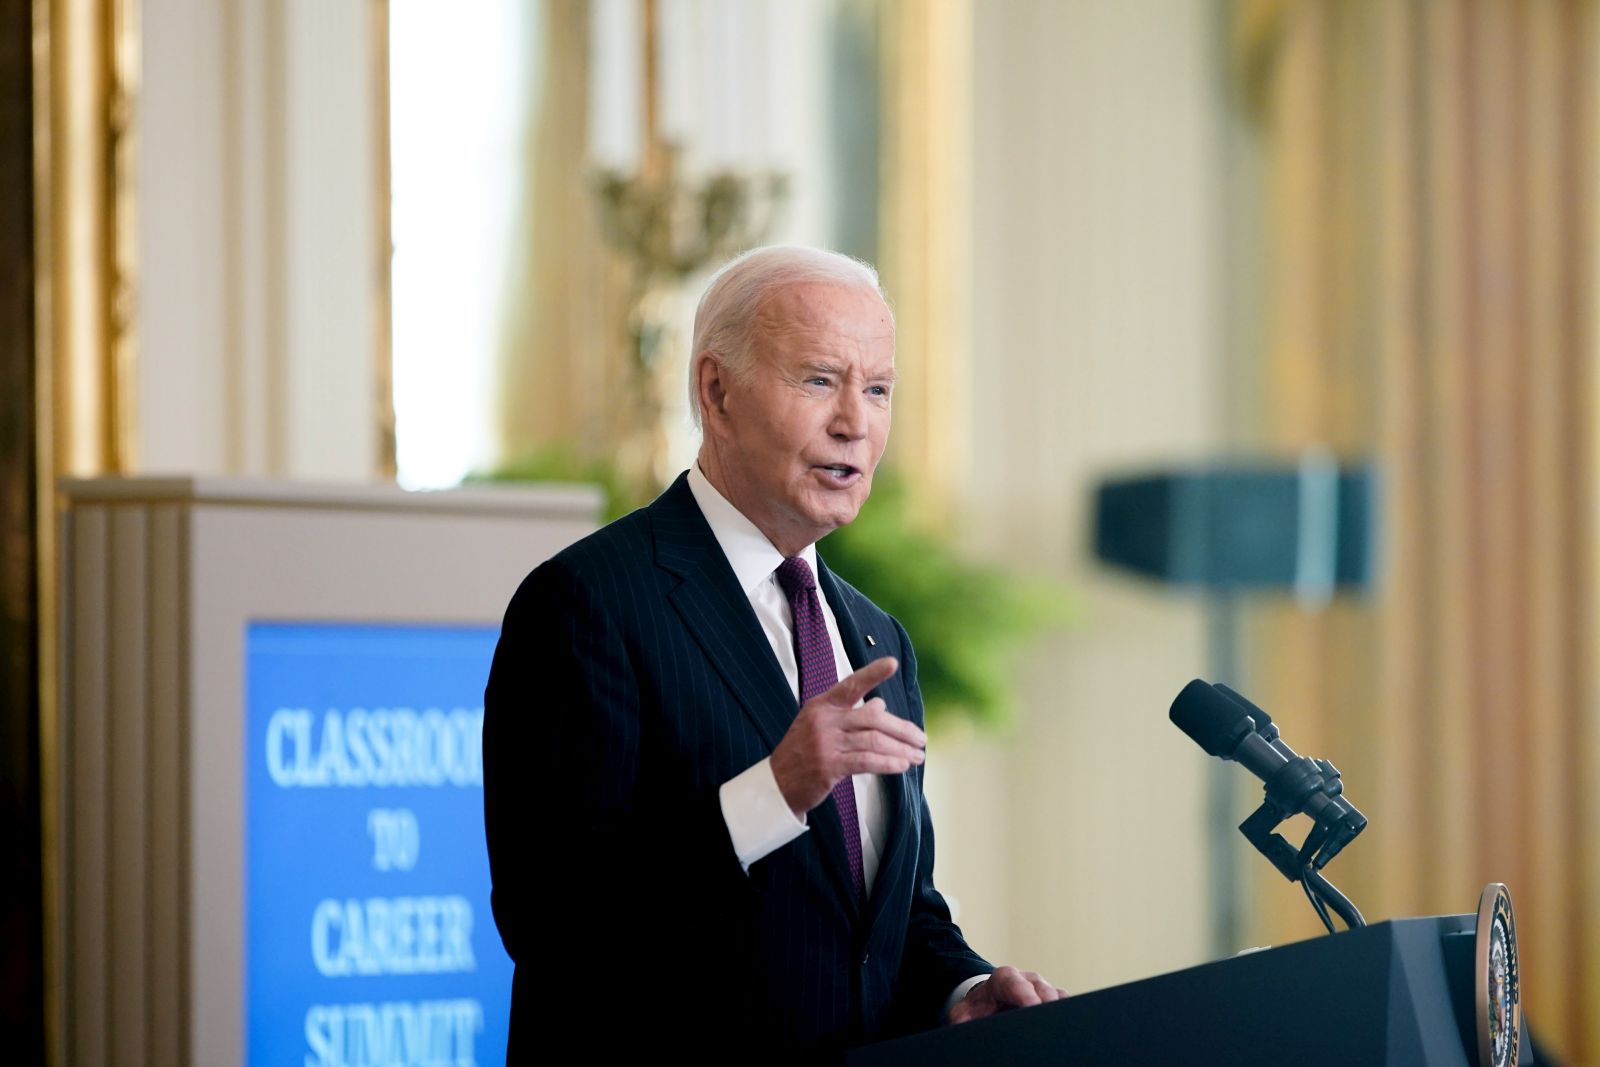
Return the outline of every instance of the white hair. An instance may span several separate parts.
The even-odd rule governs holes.
[[[798,285],[821,283],[871,288],[889,306],[876,271],[870,264],[839,252],[803,246],[762,246],[743,253],[725,264],[709,282],[699,302],[695,318],[688,381],[690,412],[696,429],[703,425],[698,383],[698,363],[702,353],[710,352],[731,376],[742,378],[750,372],[759,311],[767,297],[775,291]]]

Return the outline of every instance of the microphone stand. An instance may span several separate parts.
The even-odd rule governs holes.
[[[1238,827],[1243,836],[1292,883],[1299,882],[1330,935],[1336,931],[1326,909],[1332,908],[1350,930],[1367,924],[1352,902],[1318,872],[1366,826],[1365,817],[1332,818],[1316,824],[1300,849],[1296,849],[1281,835],[1274,832],[1278,825],[1297,811],[1309,785],[1336,797],[1342,791],[1337,770],[1329,762],[1301,757],[1288,763],[1267,785],[1265,802]]]

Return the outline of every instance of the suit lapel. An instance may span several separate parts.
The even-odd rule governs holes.
[[[650,508],[658,565],[683,580],[668,592],[668,599],[769,748],[777,746],[798,712],[795,700],[748,600],[688,488],[686,476],[681,475]]]
[[[668,592],[668,599],[769,748],[775,748],[789,728],[798,710],[795,696],[777,662],[756,615],[682,475],[650,507],[657,564],[683,580]],[[830,795],[807,820],[840,895],[854,911],[857,907],[837,809]]]
[[[906,846],[909,838],[906,812],[913,810],[906,792],[912,787],[909,773],[886,777],[883,793],[885,804],[884,820],[886,840],[882,843],[877,874],[867,911],[869,926],[876,921],[885,901],[895,894],[883,890],[900,879],[899,869],[907,855]],[[818,583],[834,614],[842,642],[853,669],[858,670],[872,660],[888,654],[867,644],[857,616],[858,606],[853,595],[846,591],[823,562],[819,553]],[[903,718],[909,718],[909,710],[890,697],[896,688],[890,686],[888,692],[875,689],[867,697],[883,696],[890,711]],[[842,839],[839,853],[844,857]]]
[[[774,749],[791,725],[797,710],[795,699],[748,600],[687,485],[686,475],[681,475],[649,508],[658,566],[682,580],[667,592],[668,600],[767,745]],[[912,787],[909,774],[890,777],[884,791],[886,836],[875,882],[876,891],[900,880],[907,850],[906,813],[913,809],[906,792]],[[818,583],[833,612],[852,670],[886,654],[867,645],[857,617],[858,606],[818,557]],[[836,805],[830,795],[812,814],[809,824],[842,898],[858,910]],[[909,710],[890,697],[897,691],[892,686],[886,694],[875,690],[869,696],[885,696],[893,713],[909,718]],[[875,891],[868,907],[869,921],[875,921],[884,901],[891,893]]]
[[[774,656],[758,619],[687,484],[687,475],[682,475],[649,507],[658,566],[682,579],[666,596],[769,748],[775,748],[791,725],[797,710],[795,697]],[[840,896],[859,915],[837,808],[830,795],[807,820]],[[871,656],[838,584],[819,558],[818,581],[834,613],[850,663],[857,669],[876,656]],[[904,803],[900,796],[906,776],[899,776],[888,790],[889,843],[880,862],[879,884],[890,867],[885,861],[905,835],[896,829]]]

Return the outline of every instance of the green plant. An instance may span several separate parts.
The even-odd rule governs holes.
[[[891,472],[880,470],[875,477],[872,495],[854,522],[825,537],[817,547],[831,568],[901,622],[913,641],[927,717],[931,726],[965,716],[980,725],[997,726],[1009,723],[1014,699],[1012,672],[1019,654],[1045,626],[1065,622],[1070,615],[1065,591],[1050,583],[1026,583],[1000,568],[976,563],[957,552],[950,539],[920,526],[912,519],[905,483]]]
[[[906,486],[892,471],[879,469],[871,497],[855,521],[824,538],[817,547],[829,567],[900,621],[914,642],[926,715],[931,728],[965,717],[978,725],[1001,726],[1010,721],[1013,700],[1012,671],[1019,654],[1045,626],[1064,622],[1070,615],[1066,593],[1052,582],[1024,582],[1000,568],[976,563],[957,552],[950,538],[919,525],[912,519]],[[588,461],[566,446],[553,446],[512,465],[468,479],[474,482],[532,481],[587,482],[601,486],[606,498],[605,517],[609,521],[647,502],[605,461]]]

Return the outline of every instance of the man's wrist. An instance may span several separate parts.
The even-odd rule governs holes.
[[[950,1011],[959,1003],[976,987],[989,979],[990,974],[982,973],[971,977],[958,984],[947,999],[941,1018],[942,1021],[948,1021]]]
[[[809,823],[794,814],[777,783],[768,758],[764,759],[726,782],[719,788],[719,801],[735,852],[745,870],[762,858],[806,832]]]

